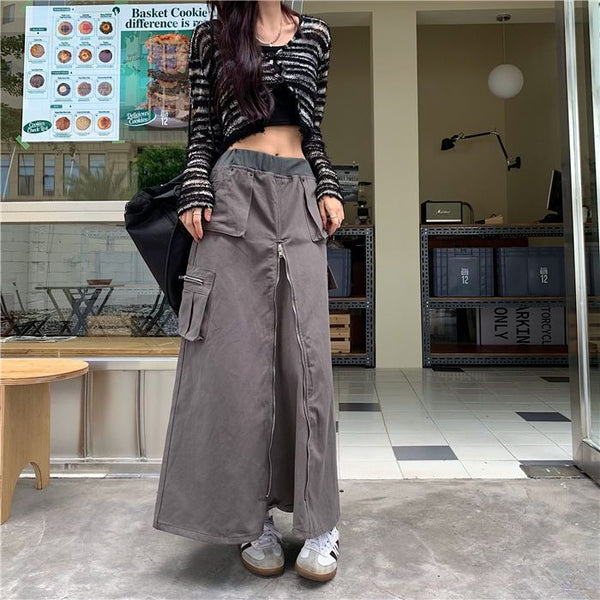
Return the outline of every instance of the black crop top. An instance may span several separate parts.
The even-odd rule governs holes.
[[[264,125],[276,125],[289,124],[300,125],[300,121],[297,112],[293,96],[285,83],[281,82],[273,86],[273,92],[275,103],[274,109],[272,115]],[[272,46],[262,45],[263,52],[269,53],[277,50],[283,46]]]

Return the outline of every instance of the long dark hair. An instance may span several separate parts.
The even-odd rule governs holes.
[[[211,11],[211,20],[216,7],[218,17],[214,22],[214,38],[220,54],[224,76],[216,82],[214,106],[218,106],[218,100],[229,85],[232,89],[241,111],[250,120],[268,118],[273,108],[274,101],[263,80],[261,47],[255,37],[255,27],[258,11],[258,6],[256,0],[247,1],[241,0],[205,0]],[[281,7],[284,17],[291,19],[292,15],[299,16],[297,12],[281,1]]]

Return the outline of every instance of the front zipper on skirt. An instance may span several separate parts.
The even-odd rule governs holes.
[[[298,312],[296,306],[294,287],[289,270],[287,259],[284,252],[282,243],[278,243],[278,251],[279,259],[284,259],[286,262],[286,277],[289,283],[292,302],[292,307],[295,317],[295,329],[298,342],[300,347],[303,371],[302,376],[302,397],[303,411],[305,415],[307,430],[308,434],[307,439],[306,477],[304,493],[304,500],[307,501],[307,493],[309,478],[310,450],[310,437],[311,435],[307,404],[306,401],[306,375],[307,371],[305,361],[305,352],[299,328],[299,323]],[[278,269],[278,277],[279,275],[279,267]]]
[[[274,312],[274,327],[273,348],[272,363],[273,367],[272,372],[272,424],[268,450],[269,471],[268,488],[265,497],[267,501],[270,494],[272,482],[272,466],[271,451],[275,426],[276,407],[275,386],[276,362],[275,364],[277,341],[277,300],[276,296],[277,292],[277,287],[279,282],[280,268],[280,262],[283,257],[282,247],[280,243],[278,243],[278,255],[276,277],[273,296]]]

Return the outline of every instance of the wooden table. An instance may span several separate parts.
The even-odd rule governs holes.
[[[10,515],[12,498],[20,473],[27,464],[31,463],[35,471],[36,479],[36,489],[43,489],[49,483],[50,451],[50,383],[80,376],[88,373],[88,363],[83,360],[55,358],[2,358],[0,362],[0,524],[5,522]]]

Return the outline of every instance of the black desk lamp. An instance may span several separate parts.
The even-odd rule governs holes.
[[[457,140],[472,138],[491,134],[496,135],[505,157],[509,171],[513,168],[520,168],[521,164],[521,159],[517,156],[513,161],[509,158],[500,136],[495,130],[481,133],[469,135],[464,135],[464,133],[455,134],[450,138],[443,138],[441,145],[441,151],[453,149]]]

